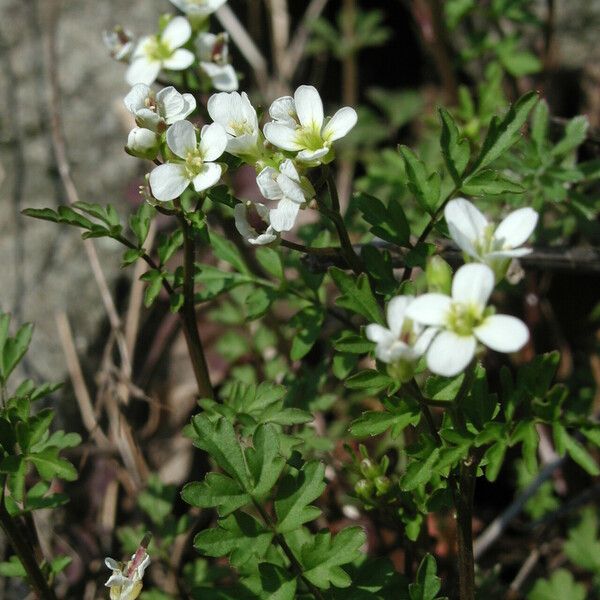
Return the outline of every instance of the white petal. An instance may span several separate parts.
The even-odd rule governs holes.
[[[291,96],[285,96],[277,99],[272,103],[269,109],[269,114],[274,120],[289,124],[294,128],[297,124],[298,118],[295,105],[294,100]]]
[[[325,147],[314,151],[307,150],[303,150],[299,152],[296,158],[303,162],[312,162],[318,160],[324,156],[329,152],[329,148]]]
[[[439,331],[436,327],[429,327],[423,331],[416,341],[413,346],[413,350],[415,357],[419,357],[425,354],[431,343],[433,339]]]
[[[195,150],[197,146],[196,131],[192,123],[185,120],[174,123],[167,131],[166,138],[167,144],[173,153],[180,157],[186,159],[188,152]]]
[[[486,306],[489,297],[494,287],[495,280],[493,271],[486,265],[477,263],[473,263],[461,266],[454,276],[452,284],[452,296],[453,300],[472,304],[482,308]]]
[[[261,193],[266,199],[273,200],[279,200],[284,196],[281,189],[277,182],[278,171],[272,167],[264,167],[256,178],[257,184]]]
[[[287,198],[283,198],[278,204],[277,207],[270,212],[270,221],[273,228],[276,232],[288,231],[293,228],[300,208],[299,204]]]
[[[184,165],[172,163],[165,163],[155,168],[150,174],[149,183],[153,195],[157,200],[164,201],[172,200],[180,196],[190,183]]]
[[[414,300],[414,296],[397,296],[392,298],[388,304],[386,313],[387,321],[389,327],[396,337],[400,335],[404,321],[407,306]]]
[[[227,145],[227,136],[223,127],[217,123],[213,123],[203,128],[200,141],[200,153],[205,161],[213,161],[219,158],[223,153]]]
[[[174,115],[180,114],[183,110],[185,102],[183,96],[172,86],[168,86],[158,92],[156,98],[157,103],[165,119]]]
[[[236,72],[232,65],[228,64],[224,65],[219,65],[209,62],[201,62],[200,66],[211,79],[214,88],[223,92],[231,92],[237,90],[239,86]]]
[[[519,258],[527,255],[532,252],[532,248],[517,248],[513,249],[510,249],[491,252],[487,253],[485,256],[486,261],[495,259],[512,258]]]
[[[477,253],[474,247],[475,242],[482,237],[488,224],[487,220],[483,214],[470,202],[463,198],[458,198],[450,201],[446,206],[444,213],[450,234],[455,243],[465,252],[473,257],[477,257]]]
[[[248,221],[248,213],[246,205],[241,203],[235,205],[234,210],[234,218],[236,227],[238,231],[244,239],[248,239],[256,236],[256,231],[250,225]]]
[[[378,344],[390,344],[395,341],[396,337],[390,330],[378,324],[370,324],[365,327],[365,334],[367,339]]]
[[[326,125],[323,130],[322,134],[324,139],[331,142],[339,139],[343,137],[356,125],[358,118],[356,111],[350,107],[344,107],[337,111]]]
[[[409,304],[405,312],[405,316],[417,322],[425,325],[442,326],[445,322],[446,316],[450,308],[452,302],[450,297],[437,293],[429,293],[418,297]]]
[[[493,350],[500,352],[515,352],[519,350],[525,345],[529,338],[529,331],[525,324],[519,319],[515,317],[507,315],[493,315],[484,320],[483,324],[474,329],[474,333],[479,340],[485,345]]]
[[[115,571],[120,570],[119,566],[119,562],[114,559],[110,557],[106,557],[105,560],[105,565],[106,565],[108,569]]]
[[[530,207],[519,209],[509,214],[499,225],[494,233],[494,239],[502,243],[502,247],[507,248],[516,248],[525,243],[533,232],[537,224],[538,218],[538,213]]]
[[[179,119],[184,119],[196,109],[196,100],[192,94],[188,93],[184,93],[182,96],[184,100],[184,105],[181,113],[176,117]]]
[[[287,159],[281,163],[279,167],[279,172],[287,177],[293,181],[300,183],[300,178],[297,170],[292,160]]]
[[[153,131],[145,128],[137,127],[130,131],[127,142],[127,147],[132,150],[141,153],[150,151],[155,148],[158,150],[158,142],[157,134]]]
[[[465,369],[473,358],[476,347],[476,339],[472,336],[460,336],[453,332],[449,331],[441,331],[435,338],[431,344],[427,352],[427,365],[430,371],[440,375],[449,377],[457,375]]]
[[[190,39],[192,31],[190,23],[185,17],[177,16],[171,20],[164,30],[161,36],[161,41],[168,45],[172,49],[180,48],[183,45]]]
[[[169,70],[184,70],[193,64],[195,58],[192,52],[186,49],[181,48],[174,51],[172,55],[162,63],[163,68]]]
[[[202,167],[201,172],[193,178],[193,184],[195,191],[199,192],[209,188],[217,183],[221,176],[222,170],[220,165],[215,163],[205,163]]]
[[[277,239],[277,235],[270,225],[265,232],[256,236],[255,238],[249,238],[248,242],[253,245],[265,245],[270,243]]]
[[[124,103],[128,110],[134,115],[135,115],[137,111],[146,107],[145,101],[150,94],[150,89],[148,85],[141,83],[139,83],[134,85],[128,94],[124,97]]]
[[[306,200],[303,189],[299,183],[291,179],[282,173],[277,176],[277,182],[282,192],[284,197],[300,205],[303,204]]]
[[[298,87],[294,94],[294,101],[297,115],[302,126],[307,127],[315,127],[319,131],[321,130],[324,118],[322,101],[320,95],[314,86],[303,85]]]
[[[198,55],[200,60],[207,62],[212,62],[213,56],[213,50],[218,37],[214,33],[205,32],[199,34],[196,39],[195,43]]]
[[[271,122],[264,125],[264,134],[267,140],[272,144],[284,150],[293,151],[301,150],[302,146],[296,141],[296,131],[286,124],[274,122]]]
[[[147,108],[141,108],[136,112],[136,116],[135,120],[138,125],[142,127],[156,131],[158,127],[162,120],[159,114],[154,111]]]
[[[127,83],[132,86],[139,83],[143,83],[149,85],[155,81],[161,69],[161,62],[150,60],[144,56],[139,56],[141,57],[133,59],[126,72],[125,78]]]
[[[229,137],[226,150],[231,154],[238,155],[246,154],[252,152],[256,147],[258,140],[258,133],[254,134],[247,134],[237,137]]]

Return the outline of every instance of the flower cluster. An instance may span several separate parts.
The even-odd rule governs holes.
[[[510,259],[528,254],[528,249],[520,247],[532,233],[539,217],[533,209],[526,208],[515,211],[506,217],[498,227],[494,228],[473,204],[463,198],[450,201],[444,213],[452,239],[465,253],[469,259],[479,261],[466,264],[459,268],[453,278],[450,295],[437,292],[426,293],[418,297],[400,296],[392,299],[388,305],[387,316],[389,330],[373,323],[366,328],[366,337],[376,343],[376,358],[389,365],[390,373],[401,381],[407,381],[413,376],[415,362],[425,354],[427,366],[431,372],[445,376],[454,376],[463,371],[473,360],[479,343],[495,351],[507,353],[519,351],[529,339],[528,329],[522,321],[513,316],[496,314],[488,302],[496,281],[504,276]]]

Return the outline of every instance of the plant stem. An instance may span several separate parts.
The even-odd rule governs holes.
[[[336,247],[317,247],[315,248],[296,243],[288,240],[281,239],[280,242],[281,246],[289,248],[305,254],[321,256],[329,256],[334,257],[339,255],[339,249]]]
[[[469,462],[461,464],[458,489],[453,493],[456,512],[458,552],[459,584],[459,596],[461,600],[474,600],[475,594],[474,562],[472,524],[473,500],[476,478],[477,462],[473,456]]]
[[[39,600],[57,600],[55,593],[49,585],[36,560],[32,549],[26,539],[19,530],[15,521],[8,512],[5,507],[3,498],[0,498],[0,524],[14,550],[25,570],[30,584],[36,595]]]
[[[204,398],[214,399],[214,392],[211,383],[202,342],[198,330],[195,306],[194,289],[195,255],[195,244],[192,231],[184,216],[181,212],[178,217],[183,232],[184,244],[184,278],[183,287],[184,301],[180,311],[186,341],[200,396]]]

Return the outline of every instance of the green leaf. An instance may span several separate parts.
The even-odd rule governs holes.
[[[296,331],[292,340],[292,344],[289,357],[293,360],[298,360],[304,357],[308,353],[315,343],[319,336],[324,318],[324,313],[321,308],[312,305],[303,309],[292,318],[291,325]]]
[[[20,577],[26,580],[27,574],[23,566],[18,557],[14,555],[10,557],[9,561],[0,562],[0,576],[9,578],[14,577]]]
[[[506,174],[488,169],[483,169],[466,178],[461,187],[461,191],[468,195],[472,196],[495,195],[509,193],[522,193],[526,190],[520,183]]]
[[[251,496],[240,488],[239,484],[231,478],[225,475],[217,473],[208,473],[204,481],[188,483],[182,490],[182,497],[184,501],[193,506],[201,508],[216,508],[220,517],[225,517],[239,508],[251,502]]]
[[[455,398],[461,386],[464,379],[464,374],[459,375],[451,378],[433,375],[426,379],[423,391],[426,397],[434,400],[443,401],[453,401]]]
[[[440,143],[444,159],[449,172],[457,187],[461,184],[461,177],[464,172],[470,157],[470,150],[469,143],[466,139],[462,137],[456,123],[450,113],[445,108],[440,108],[439,113],[442,125]]]
[[[588,507],[582,511],[581,520],[577,526],[569,529],[568,538],[563,546],[563,550],[567,556],[575,565],[593,573],[600,572],[600,542],[598,539],[598,519],[595,508]]]
[[[289,473],[281,480],[274,503],[278,521],[275,527],[279,533],[287,533],[318,517],[321,512],[318,508],[309,504],[319,497],[326,487],[324,479],[325,467],[323,463],[312,461],[307,463],[295,474]]]
[[[355,354],[365,354],[373,350],[375,346],[373,342],[366,340],[363,336],[356,334],[351,331],[345,330],[341,334],[332,344],[335,350],[339,352],[345,352]]]
[[[333,538],[330,531],[317,533],[313,538],[311,543],[303,546],[301,560],[304,570],[303,575],[312,583],[322,589],[329,589],[331,585],[340,588],[345,588],[350,586],[352,582],[351,578],[340,566],[356,561],[360,556],[360,548],[365,543],[366,537],[364,531],[359,527],[351,527],[343,530]]]
[[[502,466],[507,447],[507,443],[506,440],[500,440],[488,448],[483,459],[486,464],[486,468],[485,475],[489,482],[494,482],[497,478],[500,470]]]
[[[364,413],[357,419],[351,423],[350,428],[351,434],[356,437],[365,437],[378,435],[389,429],[393,428],[393,437],[395,437],[405,428],[409,425],[416,425],[420,419],[420,413],[416,407],[402,402],[396,411],[368,411]]]
[[[229,193],[227,186],[223,185],[211,187],[207,192],[207,194],[211,201],[219,203],[229,207],[233,209],[238,202],[234,196]]]
[[[398,201],[394,200],[390,200],[387,207],[378,198],[363,192],[355,196],[359,208],[363,214],[363,218],[372,225],[371,232],[376,236],[391,243],[404,247],[409,245],[410,235],[410,228],[406,217]]]
[[[384,324],[382,312],[373,294],[367,277],[364,273],[357,277],[348,274],[342,270],[336,267],[331,267],[328,271],[342,295],[336,301],[336,305],[350,310],[365,317],[369,322],[374,323]]]
[[[251,273],[240,251],[233,242],[224,238],[213,231],[210,232],[210,242],[216,256],[222,260],[233,266],[236,271],[242,274],[250,275]]]
[[[252,491],[253,498],[261,499],[267,495],[275,485],[285,465],[285,460],[280,451],[279,437],[277,431],[273,425],[260,425],[254,434],[253,439],[253,448],[248,448],[245,453],[248,466],[253,478],[254,484]]]
[[[577,116],[570,120],[566,126],[563,138],[552,148],[551,153],[554,156],[564,156],[575,150],[578,146],[582,144],[586,137],[589,126],[589,122],[586,116]]]
[[[25,324],[19,328],[14,337],[5,337],[4,343],[0,348],[0,380],[6,382],[12,372],[27,352],[31,339],[33,331],[33,325],[29,324]]]
[[[400,146],[399,150],[404,160],[406,171],[409,181],[409,188],[419,203],[428,213],[432,214],[439,202],[440,196],[440,178],[438,173],[429,174],[425,165],[416,155],[411,149],[406,146]]]
[[[416,460],[411,463],[402,477],[400,482],[400,486],[403,491],[411,491],[420,486],[425,484],[430,480],[434,473],[433,468],[438,459],[440,450],[436,447],[429,455],[425,461]]]
[[[184,235],[182,230],[178,229],[170,235],[162,234],[158,240],[157,251],[160,263],[160,265],[164,265],[175,253],[178,249],[182,247],[184,240]]]
[[[538,579],[533,588],[527,595],[527,600],[586,600],[586,591],[584,586],[575,582],[570,572],[564,569],[559,569],[554,572],[549,580]]]
[[[566,433],[565,435],[564,441],[566,450],[573,460],[592,476],[596,476],[600,474],[600,470],[596,462],[583,446],[576,439]]]
[[[243,490],[250,491],[253,487],[246,469],[245,460],[235,431],[232,424],[227,420],[222,418],[213,423],[204,413],[193,417],[192,424],[195,434],[193,440],[196,446],[208,452],[212,459],[227,473],[236,480]]]
[[[129,225],[138,242],[139,246],[143,246],[143,245],[147,238],[151,222],[156,212],[152,206],[146,202],[142,202],[139,207],[138,210],[129,217]]]
[[[270,307],[275,298],[274,290],[262,287],[257,287],[249,293],[245,299],[246,319],[248,321],[257,319],[263,316]]]
[[[416,579],[415,583],[409,584],[409,592],[410,600],[435,600],[437,594],[441,588],[441,581],[437,574],[437,568],[435,558],[428,553],[423,559],[420,564],[416,575]]]
[[[248,561],[252,556],[262,558],[268,550],[274,533],[269,531],[254,518],[244,512],[238,512],[218,521],[217,527],[205,530],[196,535],[194,539],[194,547],[202,554],[213,557],[229,556],[231,563],[238,568]]]
[[[518,138],[518,133],[525,122],[530,112],[537,101],[538,97],[536,92],[528,92],[513,104],[502,120],[495,116],[491,122],[480,152],[472,168],[472,173],[485,167],[495,160],[516,142]]]
[[[283,281],[284,277],[284,269],[282,259],[279,253],[275,249],[263,246],[256,249],[256,258],[261,265],[267,272],[278,280]]]
[[[280,566],[271,563],[263,562],[258,567],[261,588],[258,597],[262,600],[294,600],[296,596],[297,580],[295,576],[289,569],[285,569]]]
[[[390,386],[395,382],[392,378],[378,371],[368,369],[358,372],[345,380],[344,384],[348,389],[371,390],[381,390]]]
[[[56,448],[50,448],[45,450],[28,455],[27,460],[34,464],[40,476],[46,480],[50,480],[56,477],[69,481],[76,480],[78,476],[77,471],[73,465],[67,460],[58,456],[59,450]]]

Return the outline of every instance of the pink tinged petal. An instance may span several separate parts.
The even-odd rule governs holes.
[[[277,182],[282,192],[284,197],[300,205],[305,203],[306,199],[304,195],[304,192],[300,184],[281,173],[277,177]]]
[[[429,347],[426,357],[429,370],[433,373],[448,377],[454,376],[462,372],[469,364],[474,357],[476,346],[476,339],[472,336],[460,336],[451,331],[441,331],[435,338]]]
[[[297,125],[298,118],[295,105],[294,100],[291,96],[285,96],[277,99],[272,103],[269,109],[269,114],[274,120],[290,124],[291,126],[296,127]]]
[[[299,86],[294,94],[294,102],[299,121],[303,127],[315,127],[319,132],[322,128],[324,117],[322,100],[318,92],[315,87],[306,85]]]
[[[432,341],[439,331],[436,327],[429,327],[423,331],[416,341],[413,346],[413,350],[415,357],[420,357],[426,352],[430,345]]]
[[[157,61],[148,60],[145,56],[141,56],[132,61],[126,72],[125,78],[127,83],[131,85],[142,83],[149,85],[153,83],[159,75],[161,68],[161,63]]]
[[[498,352],[502,352],[506,353],[519,351],[526,344],[529,338],[529,331],[525,324],[519,319],[515,317],[507,315],[492,315],[486,319],[481,325],[474,329],[475,336],[486,346]]]
[[[430,293],[417,297],[406,309],[405,316],[420,324],[435,326],[441,326],[445,324],[447,314],[450,309],[452,301],[450,297],[437,293]]]
[[[190,23],[185,17],[177,16],[171,20],[164,30],[161,36],[161,41],[166,44],[172,49],[180,48],[182,46],[190,39],[192,31]]]
[[[452,299],[459,302],[473,304],[481,308],[484,308],[494,287],[495,280],[493,271],[487,265],[476,263],[472,263],[460,267],[453,278],[452,287]]]
[[[414,300],[414,296],[397,296],[392,298],[388,304],[386,313],[387,321],[389,327],[396,337],[400,336],[405,317],[406,310],[409,304]]]
[[[261,193],[266,199],[273,200],[280,200],[283,196],[282,191],[276,180],[278,175],[278,171],[272,167],[264,167],[256,178],[257,184]]]
[[[184,70],[191,66],[195,59],[193,53],[186,49],[181,49],[181,48],[174,51],[172,55],[162,63],[163,68],[169,70]]]
[[[286,231],[290,231],[294,226],[300,208],[299,204],[287,198],[283,198],[278,204],[277,207],[270,212],[270,219],[271,225],[275,231],[279,232]]]
[[[131,113],[135,115],[137,111],[146,107],[145,102],[150,93],[150,89],[148,85],[142,83],[138,83],[133,86],[129,93],[125,96],[124,101],[125,106]]]
[[[302,147],[296,140],[297,137],[295,129],[294,129],[287,125],[282,123],[271,122],[264,125],[264,134],[267,140],[272,144],[282,149],[290,151],[297,151],[302,149]]]
[[[457,198],[449,202],[446,207],[444,213],[450,234],[455,243],[465,252],[473,257],[477,258],[477,253],[474,246],[477,240],[482,237],[488,224],[487,220],[483,214],[470,202],[463,198]]]
[[[344,137],[356,125],[358,118],[356,111],[350,107],[345,107],[338,110],[329,121],[324,128],[322,134],[324,139],[331,142]]]
[[[205,161],[213,161],[219,158],[225,150],[227,145],[227,136],[223,127],[217,123],[213,123],[203,128],[199,146],[201,155]]]
[[[325,147],[314,151],[307,150],[303,150],[299,152],[296,158],[303,162],[310,162],[318,160],[323,157],[329,152],[329,148]]]
[[[516,248],[525,243],[534,231],[538,221],[538,213],[531,208],[526,207],[515,211],[509,214],[499,225],[494,233],[494,239],[501,243],[504,248]]]
[[[216,184],[219,180],[221,176],[222,170],[220,165],[216,163],[205,163],[202,168],[199,174],[194,177],[193,181],[193,185],[196,192],[200,192],[209,188]]]
[[[172,152],[181,158],[185,159],[188,153],[197,149],[196,130],[191,122],[183,120],[175,123],[167,130],[166,138],[167,144]]]
[[[149,182],[152,194],[158,201],[167,201],[172,200],[180,196],[190,183],[184,165],[172,163],[165,163],[155,168],[150,174]]]

